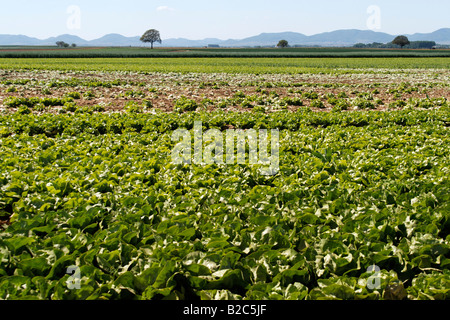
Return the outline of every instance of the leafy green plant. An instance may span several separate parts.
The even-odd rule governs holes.
[[[256,112],[265,113],[266,111],[265,107],[261,106],[256,106],[251,110],[254,112]]]
[[[319,98],[318,93],[314,92],[305,92],[302,94],[302,98],[312,100],[317,100]]]
[[[334,106],[340,101],[336,98],[331,97],[329,98],[328,98],[327,102],[332,105]]]
[[[233,96],[235,98],[244,98],[246,97],[245,93],[241,91],[237,91]]]
[[[74,112],[76,111],[78,107],[77,106],[74,102],[69,102],[65,103],[63,110],[64,109],[66,111],[70,112]]]
[[[31,99],[16,97],[7,97],[3,102],[4,105],[10,108],[17,108],[21,106],[21,105],[25,105],[31,107],[35,105],[38,101],[37,99]]]
[[[96,104],[98,105],[95,105],[91,107],[94,112],[104,112],[105,110],[105,106],[100,104]]]
[[[357,109],[374,109],[375,107],[375,106],[372,101],[367,100],[363,98],[355,98],[352,102],[353,107],[354,107]]]
[[[303,105],[303,101],[298,97],[285,97],[281,100],[284,101],[287,105],[294,106],[301,106]]]
[[[143,108],[147,110],[148,109],[154,108],[153,107],[153,103],[149,100],[145,100],[145,98],[142,102],[142,104]]]
[[[66,94],[66,98],[67,97],[75,99],[81,99],[81,93],[77,92],[70,92]]]
[[[253,108],[253,101],[255,100],[249,97],[245,97],[247,98],[243,99],[241,103],[241,107],[246,108]]]
[[[25,115],[25,114],[29,114],[32,113],[32,112],[28,106],[21,105],[21,107],[20,105],[17,111],[17,113]]]
[[[126,103],[125,108],[126,112],[131,113],[142,113],[143,111],[143,107],[136,102],[134,101],[130,101]]]
[[[66,102],[71,102],[74,100],[71,98],[44,98],[32,97],[28,98],[24,97],[7,97],[3,103],[8,107],[13,108],[17,108],[22,105],[32,108],[38,104],[42,104],[47,107],[50,106],[63,106]]]
[[[51,95],[52,93],[52,91],[48,88],[44,88],[41,90],[42,94],[47,95]]]
[[[310,107],[317,108],[325,108],[325,106],[323,102],[319,99],[316,99],[311,101]]]
[[[222,99],[224,100],[220,100],[217,104],[217,107],[224,109],[222,108],[226,108],[231,105],[230,104],[230,103],[228,99]]]
[[[174,108],[175,111],[178,112],[183,113],[181,112],[195,111],[198,107],[198,105],[196,101],[191,99],[189,99],[184,96],[181,97],[175,101]]]
[[[383,100],[379,99],[375,99],[374,102],[376,105],[384,105],[384,104]]]
[[[398,101],[391,102],[389,105],[390,108],[401,108],[406,106],[407,104],[408,103],[402,100],[396,100]]]
[[[138,98],[145,98],[146,95],[145,94],[142,90],[136,90],[138,91],[132,90],[128,90],[121,94],[125,97]]]
[[[41,103],[39,103],[34,106],[34,110],[39,111],[44,111],[48,108],[46,106]]]
[[[91,100],[91,99],[95,98],[95,93],[93,91],[89,90],[83,93],[83,97],[87,100]]]
[[[351,108],[350,103],[345,99],[337,99],[334,104],[332,110],[333,111],[335,112],[340,111],[347,110]]]
[[[11,86],[9,87],[4,91],[7,93],[13,93],[17,92],[17,88],[15,86]]]

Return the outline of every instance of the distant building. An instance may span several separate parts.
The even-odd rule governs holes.
[[[208,48],[218,48],[221,47],[217,44],[208,44]]]

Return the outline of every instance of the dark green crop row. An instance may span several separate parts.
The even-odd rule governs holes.
[[[254,74],[290,74],[309,73],[316,74],[320,73],[335,74],[358,73],[376,73],[377,71],[370,69],[390,69],[388,73],[397,73],[404,69],[449,69],[448,57],[426,57],[418,59],[409,57],[397,58],[382,58],[378,57],[362,58],[337,57],[331,58],[249,58],[156,58],[94,58],[90,59],[80,58],[52,58],[44,59],[22,58],[0,58],[0,69],[9,70],[38,70],[79,71],[130,71],[143,73],[162,72],[167,73],[171,72],[184,73],[224,73],[239,74],[243,73]]]
[[[259,81],[248,81],[236,83],[238,87],[256,87],[258,92],[267,92],[266,89],[275,88],[289,88],[290,92],[301,91],[293,88],[330,88],[334,89],[345,88],[365,88],[374,90],[388,88],[388,93],[407,93],[416,92],[422,89],[428,89],[438,87],[449,87],[450,83],[427,82],[412,84],[407,82],[403,82],[399,84],[365,83],[356,84],[342,83],[325,83],[303,82],[291,82],[285,81],[273,82],[267,81],[263,82]],[[46,81],[35,81],[28,79],[15,79],[1,80],[0,84],[10,86],[9,88],[13,88],[17,85],[23,86],[28,85],[32,87],[36,85],[45,86],[49,88],[80,87],[87,87],[96,88],[101,87],[105,88],[122,87],[127,85],[132,86],[144,87],[148,84],[144,82],[123,80],[117,79],[108,81],[94,80],[89,80],[77,78],[70,78],[68,79],[62,79]],[[227,87],[231,84],[227,81],[211,82],[199,82],[186,80],[181,83],[187,85],[196,85],[199,89],[203,89],[207,87],[214,89],[218,89],[223,87]],[[178,85],[182,84],[177,80],[174,82]],[[148,90],[156,91],[155,87]]]
[[[10,108],[17,108],[21,106],[25,106],[31,108],[35,107],[36,105],[41,104],[47,107],[52,106],[62,106],[66,103],[75,101],[72,97],[62,98],[43,98],[33,97],[29,98],[21,97],[7,97],[3,102],[4,105]]]
[[[44,85],[50,88],[71,87],[85,86],[86,87],[100,87],[109,88],[128,85],[140,85],[144,86],[144,83],[140,83],[133,81],[124,81],[119,79],[108,81],[92,80],[88,80],[76,78],[71,78],[69,79],[61,79],[48,81],[44,82],[40,82],[41,85]],[[29,84],[33,82],[33,80],[27,79],[16,79],[12,80],[6,80],[0,81],[0,84],[7,85],[25,85]]]
[[[223,129],[231,127],[245,129],[274,129],[295,131],[305,127],[319,127],[323,128],[336,125],[343,127],[382,127],[394,125],[407,126],[414,126],[424,124],[440,126],[450,126],[450,115],[448,106],[433,110],[413,110],[409,109],[386,112],[379,111],[334,113],[314,112],[307,108],[301,108],[296,112],[279,112],[271,114],[267,114],[260,112],[242,113],[219,111],[209,112],[187,112],[181,116],[175,113],[166,113],[146,114],[138,113],[118,114],[103,114],[99,113],[87,114],[44,114],[39,116],[27,114],[0,115],[0,136],[4,137],[13,134],[24,134],[35,135],[44,134],[48,136],[65,135],[75,135],[86,132],[98,135],[111,133],[118,134],[129,132],[145,133],[154,132],[162,133],[180,128],[192,129],[194,123],[194,119],[202,121],[205,128],[216,128]]]
[[[231,58],[249,58],[266,57],[270,58],[311,57],[369,57],[387,57],[391,58],[400,57],[450,57],[450,50],[378,50],[347,48],[299,48],[277,49],[239,49],[211,49],[187,48],[183,51],[171,49],[157,49],[151,50],[147,48],[88,48],[90,47],[71,49],[56,49],[53,47],[33,49],[33,47],[24,47],[22,48],[16,48],[12,51],[7,48],[0,49],[0,58],[109,58],[107,57],[115,58],[119,57],[126,58],[131,58],[135,57],[144,58],[187,58],[203,58],[201,57],[216,58],[224,57]]]

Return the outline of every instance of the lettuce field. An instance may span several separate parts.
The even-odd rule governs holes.
[[[98,60],[66,59],[0,59],[0,299],[89,300],[310,300],[331,299],[354,300],[450,300],[450,92],[449,58],[355,59],[258,59],[219,58],[215,59],[105,59]],[[204,130],[279,130],[277,174],[264,175],[248,161],[250,140],[244,147],[246,163],[175,164],[171,156],[175,147],[174,132],[182,128],[194,134],[194,123],[201,121]],[[191,140],[193,151],[197,146],[195,138]]]

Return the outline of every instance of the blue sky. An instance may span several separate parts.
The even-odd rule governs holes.
[[[42,39],[67,33],[77,35],[90,41],[109,33],[118,33],[128,36],[140,36],[146,29],[154,28],[159,30],[163,39],[180,37],[192,39],[200,39],[212,37],[223,39],[237,39],[255,35],[265,32],[277,32],[290,31],[303,33],[308,35],[340,29],[369,29],[394,34],[410,34],[418,32],[426,33],[450,26],[450,0],[344,0],[340,1],[324,0],[229,0],[225,1],[203,0],[160,0],[156,1],[132,0],[15,0],[2,2],[0,9],[0,34],[22,34]],[[376,10],[367,12],[375,6]]]

